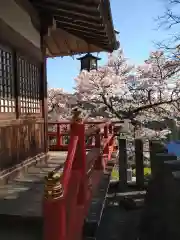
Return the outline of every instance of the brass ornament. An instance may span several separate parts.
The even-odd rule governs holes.
[[[72,111],[72,122],[81,123],[83,120],[82,116],[82,112],[80,108],[79,110],[77,106],[76,109],[75,107]]]
[[[60,198],[63,197],[63,189],[60,179],[61,181],[61,175],[60,173],[50,172],[45,178],[45,185],[44,192],[44,196],[46,199],[50,199],[55,200]]]

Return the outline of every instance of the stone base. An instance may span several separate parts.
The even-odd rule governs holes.
[[[179,161],[174,160],[167,161],[165,156],[164,159],[162,157],[162,163],[158,166],[160,167],[156,173],[153,179],[150,181],[146,197],[145,198],[145,208],[141,220],[141,240],[157,240],[161,239],[166,240],[173,239],[171,240],[176,240],[180,239],[180,230],[179,226],[180,220],[180,181],[174,177],[171,170],[175,171],[176,167],[179,171]]]

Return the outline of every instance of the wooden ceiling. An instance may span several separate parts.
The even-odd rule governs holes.
[[[29,0],[33,5],[39,12],[44,14],[53,19],[55,24],[50,33],[45,37],[45,41],[48,49],[47,54],[50,56],[63,56],[76,54],[88,52],[95,52],[106,51],[111,52],[119,47],[119,43],[117,42],[113,25],[110,6],[109,0],[52,0]]]

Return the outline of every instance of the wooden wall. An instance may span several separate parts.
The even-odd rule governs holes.
[[[26,121],[17,122],[8,126],[9,125],[0,126],[0,171],[5,170],[6,170],[13,167],[17,164],[21,164],[25,160],[27,160],[34,157],[39,154],[44,152],[44,125],[43,121],[31,120],[24,120]]]
[[[46,133],[47,123],[46,119],[47,114],[46,109],[46,100],[47,96],[45,92],[47,84],[45,70],[45,63],[42,52],[42,48],[33,43],[32,39],[30,40],[27,39],[27,34],[23,36],[21,27],[21,32],[18,32],[18,24],[15,30],[0,14],[0,32],[4,32],[0,36],[0,171],[7,170],[12,168],[28,159],[33,158],[40,154],[47,154],[47,142]],[[22,18],[20,22],[24,22]]]

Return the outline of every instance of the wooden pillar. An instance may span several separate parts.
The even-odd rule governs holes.
[[[135,139],[135,155],[136,171],[136,183],[138,187],[143,187],[144,185],[144,170],[143,153],[143,141],[140,139]]]
[[[44,119],[44,142],[45,152],[48,152],[48,119],[47,102],[47,85],[46,68],[46,58],[44,55],[43,59],[44,58],[42,65],[42,87],[41,85],[42,93],[42,115]]]
[[[122,139],[120,138],[118,139],[119,143],[119,183],[120,187],[121,187],[125,188],[127,185],[127,152],[126,139]]]
[[[42,56],[41,73],[41,78],[40,87],[41,93],[40,91],[41,97],[41,106],[42,116],[44,120],[44,150],[47,154],[48,150],[48,116],[47,97],[47,66],[46,51],[46,47],[44,43],[44,37],[47,33],[48,31],[48,27],[50,23],[48,19],[48,22],[47,19],[45,15],[43,14],[40,15],[41,21],[41,27],[40,31],[41,39],[41,46]]]

